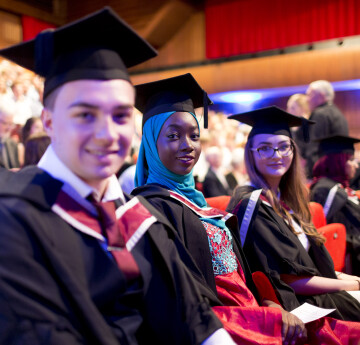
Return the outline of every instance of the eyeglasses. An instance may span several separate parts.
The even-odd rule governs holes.
[[[291,155],[293,151],[293,145],[290,143],[286,144],[285,144],[278,147],[273,147],[265,145],[261,146],[257,148],[251,148],[250,150],[258,152],[261,158],[266,159],[272,158],[275,154],[275,152],[278,152],[282,157],[286,157]]]

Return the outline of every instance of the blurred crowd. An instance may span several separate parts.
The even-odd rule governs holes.
[[[29,164],[36,164],[45,150],[50,141],[49,137],[45,134],[40,117],[42,109],[43,80],[38,76],[17,65],[11,63],[3,59],[0,63],[0,135],[1,147],[0,166],[15,170]]]

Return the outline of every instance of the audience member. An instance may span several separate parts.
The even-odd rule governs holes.
[[[245,150],[245,161],[250,180],[251,186],[237,188],[227,208],[238,216],[240,237],[246,257],[252,271],[260,270],[267,275],[278,293],[279,299],[284,308],[289,311],[306,302],[319,307],[336,309],[329,315],[339,320],[360,321],[360,303],[347,292],[360,290],[360,277],[335,272],[332,260],[324,245],[325,238],[318,233],[311,221],[311,214],[308,206],[309,192],[304,180],[303,172],[299,163],[298,148],[292,139],[290,127],[299,126],[304,120],[273,106],[231,116],[230,118],[253,125]],[[360,333],[360,323],[353,325]]]
[[[142,198],[130,198],[122,192],[115,174],[123,163],[129,149],[134,132],[133,108],[135,101],[135,92],[126,69],[156,56],[155,50],[142,39],[108,7],[78,21],[50,32],[41,33],[33,40],[0,51],[2,55],[23,63],[45,77],[43,121],[45,129],[51,138],[51,144],[37,166],[29,166],[15,173],[2,169],[0,181],[0,281],[0,343],[29,345],[40,344],[165,344],[229,344],[233,343],[217,318],[198,292],[197,285],[180,259],[178,250],[183,250],[174,240],[175,231],[164,217]],[[23,55],[24,46],[30,55],[25,59]]]
[[[313,166],[319,157],[318,152],[318,143],[314,140],[334,135],[349,135],[348,124],[346,119],[339,109],[336,106],[333,102],[334,101],[335,93],[331,83],[325,80],[320,80],[310,83],[306,92],[308,98],[311,114],[310,119],[316,123],[310,127],[309,132],[310,141],[305,146],[305,153],[307,165],[307,169],[308,177],[311,177]]]
[[[223,166],[223,157],[221,149],[217,146],[211,146],[206,150],[205,155],[206,160],[209,164],[209,167],[204,179],[202,186],[203,188],[203,193],[205,197],[211,197],[231,194],[231,190],[225,177],[226,172]]]
[[[305,94],[300,94],[298,93],[293,95],[288,99],[287,106],[287,112],[294,115],[303,117],[309,119],[311,113],[308,98]],[[292,129],[293,138],[299,149],[299,153],[302,159],[302,164],[306,171],[306,176],[311,176],[311,172],[307,172],[307,166],[311,163],[307,163],[306,158],[306,150],[308,143],[304,140],[303,131],[304,130],[302,126]]]
[[[9,169],[18,168],[20,167],[19,158],[18,143],[13,140],[10,135],[14,126],[13,118],[14,120],[13,109],[9,103],[4,102],[0,106],[0,153],[1,151],[0,160],[0,166]]]
[[[355,275],[360,276],[360,202],[354,190],[350,188],[350,181],[354,176],[359,166],[357,162],[354,158],[354,144],[360,142],[360,139],[344,136],[334,136],[321,139],[319,145],[320,158],[315,164],[313,170],[314,181],[311,186],[311,200],[320,203],[324,208],[324,212],[328,223],[340,223],[344,224],[346,228],[347,252],[351,260],[351,267],[347,267],[347,271]]]
[[[242,148],[237,148],[233,151],[232,156],[232,169],[225,177],[226,179],[232,194],[233,190],[239,185],[239,186],[243,185],[248,182],[248,178],[245,166],[244,159],[244,149]]]
[[[40,160],[45,152],[47,148],[50,144],[51,139],[50,138],[46,133],[36,133],[34,134],[29,136],[27,140],[25,145],[24,158],[24,162],[23,167],[30,165],[36,165]]]
[[[30,136],[34,134],[43,132],[44,128],[40,117],[32,117],[28,119],[27,120],[22,128],[21,139],[22,143],[25,144]]]

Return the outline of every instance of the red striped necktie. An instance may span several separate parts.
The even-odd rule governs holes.
[[[102,230],[102,234],[107,240],[107,249],[112,254],[116,261],[118,266],[128,279],[129,280],[134,279],[140,275],[139,268],[132,254],[127,250],[126,246],[125,237],[121,230],[123,228],[118,225],[118,221],[116,217],[115,201],[101,202],[97,202],[92,199],[91,202],[96,207],[98,214],[98,219]]]

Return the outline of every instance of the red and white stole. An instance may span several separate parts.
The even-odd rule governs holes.
[[[119,206],[115,211],[116,222],[122,238],[124,239],[124,247],[108,246],[107,240],[102,231],[102,227],[97,214],[96,208],[88,201],[72,195],[63,188],[60,192],[55,203],[52,207],[52,211],[62,218],[67,223],[79,231],[83,233],[99,240],[103,247],[107,249],[112,255],[116,261],[120,269],[129,280],[133,279],[139,276],[140,272],[137,264],[131,253],[131,251],[137,243],[150,227],[150,226],[158,220],[140,203],[139,199],[135,197],[123,205]]]

